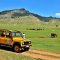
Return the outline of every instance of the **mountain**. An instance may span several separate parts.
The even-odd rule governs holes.
[[[33,19],[36,18],[35,21],[36,19],[42,21],[47,22],[54,19],[56,20],[59,19],[60,21],[60,18],[52,17],[53,16],[48,17],[44,17],[37,14],[32,13],[27,10],[23,8],[22,9],[18,9],[8,10],[0,12],[0,19],[7,18],[5,19],[10,18],[17,18],[26,17],[26,15],[28,19],[29,15],[31,19],[31,17],[35,17],[31,20],[35,20]]]

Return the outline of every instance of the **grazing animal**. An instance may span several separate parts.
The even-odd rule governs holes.
[[[57,34],[55,33],[51,33],[51,38],[53,38],[57,37]]]

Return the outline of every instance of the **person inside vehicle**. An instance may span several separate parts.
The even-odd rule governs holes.
[[[25,35],[26,34],[22,33],[22,38],[25,39]]]
[[[12,37],[12,33],[10,31],[9,36],[11,39]]]
[[[6,33],[4,32],[2,32],[1,36],[4,37],[6,36]]]

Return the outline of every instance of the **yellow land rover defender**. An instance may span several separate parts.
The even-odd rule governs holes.
[[[29,50],[31,45],[31,41],[29,39],[28,41],[24,39],[21,32],[19,31],[11,31],[3,29],[1,30],[0,31],[0,46],[3,46],[10,47],[14,50],[12,51],[19,52],[22,50]]]

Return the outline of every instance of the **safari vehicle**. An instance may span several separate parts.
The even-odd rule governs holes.
[[[22,50],[29,50],[31,45],[31,41],[29,39],[28,41],[26,40],[22,37],[22,33],[19,31],[11,31],[3,29],[1,30],[0,31],[0,46],[11,47],[12,48],[14,52],[20,52]]]

